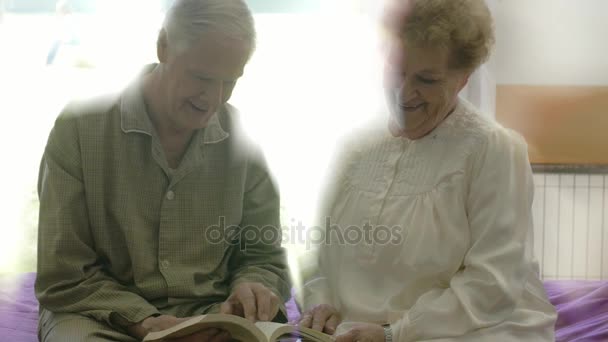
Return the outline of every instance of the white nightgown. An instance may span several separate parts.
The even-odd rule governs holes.
[[[395,341],[554,341],[555,310],[548,300],[538,273],[538,266],[533,256],[533,223],[531,210],[534,186],[525,141],[519,135],[480,115],[471,104],[461,99],[455,110],[433,132],[418,141],[392,137],[384,124],[372,127],[353,136],[344,147],[326,206],[332,226],[330,236],[337,237],[339,232],[343,238],[320,248],[319,271],[304,285],[304,309],[323,303],[332,304],[342,313],[343,321],[338,330],[342,333],[356,322],[391,323]],[[356,229],[362,232],[360,239]]]

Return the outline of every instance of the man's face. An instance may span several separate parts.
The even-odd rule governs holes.
[[[238,79],[241,77],[250,54],[251,44],[244,41],[228,38],[222,34],[211,32],[205,34],[184,52],[179,54],[166,46],[160,48],[161,63],[163,64],[163,86],[164,98],[160,99],[166,112],[160,115],[166,115],[171,129],[177,132],[195,130],[205,127],[210,119],[230,97]]]

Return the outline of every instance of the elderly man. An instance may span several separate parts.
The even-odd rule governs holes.
[[[198,314],[219,312],[239,315],[251,320],[283,320],[285,315],[281,311],[290,287],[284,252],[280,246],[279,199],[259,151],[237,129],[235,109],[226,104],[254,49],[255,33],[251,13],[242,0],[177,0],[168,12],[157,42],[158,64],[148,66],[134,82],[119,94],[68,105],[58,118],[50,135],[41,164],[39,183],[40,208],[37,294],[41,307],[39,334],[42,341],[137,341],[149,332],[167,328]],[[218,329],[208,329],[182,339],[186,341],[221,341],[229,339],[228,334]],[[262,231],[267,238],[269,230],[278,238],[269,240],[255,236]]]

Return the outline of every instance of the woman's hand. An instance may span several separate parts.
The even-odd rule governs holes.
[[[381,325],[361,323],[354,326],[351,329],[345,333],[336,337],[336,342],[385,342],[385,336],[384,329]]]
[[[298,324],[300,326],[313,329],[319,331],[332,335],[334,334],[338,325],[341,321],[341,317],[338,311],[333,306],[326,304],[321,304],[314,307],[310,310],[304,313],[303,314]]]

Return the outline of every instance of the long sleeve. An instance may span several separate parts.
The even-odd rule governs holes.
[[[469,189],[465,197],[471,244],[461,268],[452,278],[447,288],[435,288],[422,295],[404,317],[392,325],[398,341],[412,341],[459,336],[474,330],[499,324],[510,316],[523,293],[527,277],[532,270],[526,247],[526,239],[532,227],[531,209],[533,194],[532,174],[528,159],[526,145],[522,138],[502,128],[497,128],[487,138],[473,158],[472,166],[469,172]]]
[[[265,166],[261,153],[254,151],[250,155],[245,184],[242,220],[240,224],[240,243],[235,245],[235,251],[231,261],[231,288],[242,282],[259,282],[275,292],[283,301],[287,301],[290,295],[291,283],[287,263],[285,250],[281,246],[280,204],[278,192]]]
[[[324,304],[336,305],[333,301],[329,280],[327,277],[328,272],[329,252],[328,248],[339,248],[339,246],[331,246],[326,244],[322,244],[318,246],[314,246],[302,256],[300,264],[300,273],[302,276],[302,307],[305,312],[317,305]],[[316,221],[318,226],[325,230],[325,218],[329,218],[329,213],[334,202],[337,191],[337,185],[339,181],[335,180],[328,183],[325,187],[327,190],[321,200],[322,204]],[[339,177],[331,177],[331,179],[335,178]]]
[[[54,312],[64,312],[79,313],[113,325],[114,314],[118,314],[117,319],[137,322],[151,315],[158,313],[157,309],[143,298],[118,282],[105,270],[104,261],[96,252],[96,246],[90,226],[84,187],[76,118],[64,113],[57,121],[50,135],[41,164],[38,188],[40,203],[38,248],[38,265],[35,289],[37,297],[42,307]]]
[[[329,286],[328,279],[324,276],[325,272],[323,270],[325,265],[323,264],[326,259],[327,250],[323,246],[312,251],[309,258],[305,260],[308,263],[302,273],[305,275],[303,288],[302,301],[303,310],[307,311],[319,304],[330,304],[334,305]]]
[[[334,291],[328,275],[332,274],[333,262],[341,247],[339,244],[332,244],[322,243],[317,246],[313,246],[301,259],[302,291],[301,297],[303,310],[307,311],[317,305],[328,304],[336,306]],[[344,137],[338,141],[336,150],[330,159],[320,197],[319,196],[315,225],[324,230],[326,239],[331,239],[327,224],[331,224],[332,209],[335,206],[347,173],[356,157],[359,145],[348,137]]]

